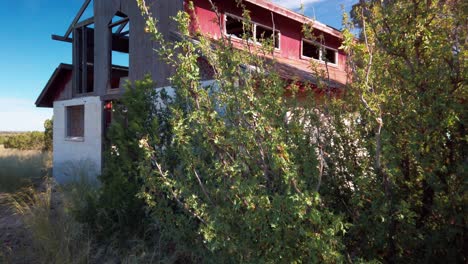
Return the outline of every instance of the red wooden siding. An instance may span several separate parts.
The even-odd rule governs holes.
[[[280,49],[277,53],[277,57],[280,61],[294,66],[300,69],[309,71],[310,59],[301,57],[302,47],[302,40],[303,36],[302,29],[303,24],[296,19],[292,19],[280,13],[274,11],[275,9],[268,9],[252,3],[245,3],[247,8],[250,12],[251,20],[256,23],[272,28],[274,23],[275,29],[279,30],[281,35],[280,40]],[[194,0],[195,10],[195,20],[191,29],[197,29],[202,33],[217,39],[224,33],[224,16],[221,18],[221,29],[217,22],[217,15],[211,10],[211,6],[208,0]],[[342,84],[346,83],[346,74],[345,69],[346,55],[343,51],[339,50],[341,43],[340,36],[335,35],[321,31],[317,29],[313,32],[316,36],[323,34],[326,46],[338,50],[338,65],[329,65],[330,78]],[[235,1],[214,0],[221,14],[229,13],[238,16],[242,16],[242,10],[236,5]],[[267,6],[275,7],[274,3]],[[238,41],[233,39],[233,43]]]

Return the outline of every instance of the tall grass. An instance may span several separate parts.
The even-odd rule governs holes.
[[[46,180],[39,189],[29,187],[8,196],[8,203],[15,213],[21,217],[25,226],[30,233],[32,241],[30,250],[24,250],[21,253],[26,255],[31,254],[30,258],[35,260],[39,263],[90,263],[91,241],[90,236],[86,231],[83,225],[77,223],[67,210],[68,206],[67,199],[62,192],[57,190],[51,180]]]
[[[51,167],[51,154],[48,152],[44,152],[32,150],[24,151],[25,150],[6,149],[0,144],[0,192],[13,192],[23,187],[30,185],[33,180],[42,178],[47,174]]]
[[[0,177],[1,183],[8,183],[11,193],[0,195],[0,206],[5,205],[9,207],[15,216],[21,220],[23,226],[16,232],[26,232],[27,243],[20,248],[6,250],[0,244],[0,263],[68,263],[72,264],[91,263],[160,263],[164,261],[171,263],[170,259],[164,258],[158,245],[162,241],[155,241],[151,243],[136,238],[128,242],[128,247],[122,248],[111,238],[105,241],[96,241],[91,229],[85,224],[78,221],[76,217],[80,212],[89,212],[89,207],[98,201],[98,185],[95,179],[88,177],[87,172],[91,171],[86,163],[69,164],[71,182],[65,185],[59,186],[52,179],[44,177],[40,186],[29,185],[18,190],[18,188],[36,177],[42,177],[44,173],[43,168],[48,165],[41,165],[44,159],[47,161],[47,156],[37,152],[2,151],[0,158],[3,162],[12,161],[15,166],[9,164],[11,178]],[[25,164],[29,170],[21,168],[21,164]],[[18,179],[25,179],[22,183],[18,185]],[[33,176],[27,174],[27,171],[33,172]],[[0,226],[0,237],[1,239],[2,226]],[[2,211],[0,207],[0,219],[2,216]],[[18,169],[23,176],[19,177]],[[0,170],[5,171],[3,166]]]

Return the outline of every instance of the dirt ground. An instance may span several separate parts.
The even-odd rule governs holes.
[[[17,213],[12,209],[11,202],[11,194],[5,193],[0,193],[0,264],[33,264],[38,263],[33,257],[34,255],[32,241],[32,237],[23,220],[23,216]],[[37,179],[33,181],[31,186],[36,190],[43,191],[45,186],[45,178],[43,179]]]
[[[25,227],[20,215],[15,214],[6,204],[8,199],[6,194],[0,194],[0,263],[10,264],[11,263],[34,263],[34,260],[26,257],[31,254],[24,254],[32,249],[31,242],[31,238],[28,231]]]

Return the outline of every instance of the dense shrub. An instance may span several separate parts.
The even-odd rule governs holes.
[[[442,1],[419,2],[379,1],[361,1],[356,11],[353,23],[362,27],[362,42],[356,40],[349,29],[344,32],[345,41],[342,48],[348,53],[353,82],[339,99],[330,95],[328,73],[313,63],[311,67],[317,78],[314,86],[306,83],[300,89],[302,98],[295,97],[300,88],[287,83],[276,73],[271,46],[254,46],[245,38],[245,50],[235,49],[229,39],[209,40],[199,33],[195,42],[188,29],[189,13],[179,13],[180,41],[167,42],[157,29],[157,21],[151,18],[142,1],[138,1],[147,18],[147,28],[162,47],[158,53],[175,69],[171,81],[177,95],[172,99],[163,91],[155,91],[150,80],[138,82],[127,91],[120,104],[115,107],[116,119],[110,130],[106,166],[102,178],[103,185],[91,221],[97,231],[108,237],[118,233],[121,240],[150,233],[148,245],[157,245],[160,260],[208,263],[319,263],[358,262],[412,263],[438,261],[465,263],[464,248],[466,219],[465,208],[466,134],[466,70],[465,31],[460,29],[461,9]],[[201,56],[213,66],[215,84],[202,86],[198,61]],[[318,104],[314,92],[324,95]],[[284,86],[291,96],[285,96]]]

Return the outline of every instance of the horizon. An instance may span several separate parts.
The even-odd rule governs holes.
[[[59,63],[71,63],[72,52],[71,44],[52,40],[50,35],[55,34],[60,35],[64,33],[77,13],[84,0],[18,0],[14,5],[4,2],[0,4],[0,15],[7,21],[11,21],[14,26],[3,27],[5,39],[0,43],[0,77],[2,81],[0,85],[0,132],[17,132],[44,131],[44,120],[52,118],[53,112],[51,108],[37,108],[34,103]],[[357,0],[272,0],[277,4],[298,12],[302,2],[305,15],[330,26],[341,29],[342,5],[347,13]]]

